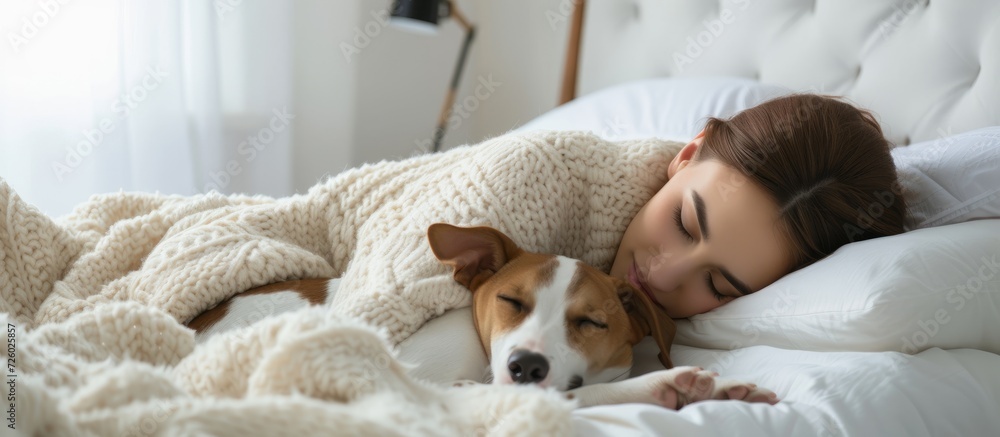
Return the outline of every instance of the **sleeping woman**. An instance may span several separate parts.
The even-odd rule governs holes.
[[[705,312],[759,290],[788,273],[815,262],[848,242],[902,233],[905,209],[888,143],[872,114],[839,100],[815,95],[796,95],[768,101],[725,120],[715,118],[672,159],[667,170],[668,181],[635,215],[622,237],[610,273],[652,296],[673,318],[683,318]]]
[[[309,193],[329,223],[327,239],[318,244],[334,248],[326,257],[342,279],[333,305],[342,311],[388,328],[391,340],[397,344],[431,318],[462,305],[467,296],[428,251],[425,231],[434,222],[497,227],[531,251],[555,253],[581,259],[643,291],[672,318],[684,318],[705,312],[763,288],[788,273],[821,259],[846,243],[903,232],[904,205],[887,142],[872,114],[837,99],[814,95],[794,95],[765,102],[726,120],[711,118],[703,131],[687,144],[650,139],[612,145],[585,133],[554,133],[504,137],[441,154],[353,169]],[[217,319],[214,313],[205,313],[190,326]],[[276,284],[266,289],[280,290],[292,285]],[[310,296],[313,303],[328,301],[325,297]],[[308,288],[325,290],[325,282]]]

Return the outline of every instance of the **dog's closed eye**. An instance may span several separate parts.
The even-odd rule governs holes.
[[[515,298],[500,294],[497,295],[497,299],[504,302],[512,308],[518,313],[522,312],[525,308],[521,301]]]
[[[608,329],[608,325],[586,317],[581,317],[576,320],[577,326],[582,329],[587,328],[594,328],[598,329],[607,330]]]

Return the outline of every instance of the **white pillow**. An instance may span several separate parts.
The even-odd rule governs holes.
[[[590,131],[609,140],[633,139],[654,137],[683,141],[691,140],[704,126],[709,116],[728,117],[742,110],[776,97],[792,93],[789,89],[774,85],[767,85],[745,78],[712,77],[708,78],[665,78],[637,81],[611,87],[583,96],[543,114],[520,127],[515,131],[544,130],[577,130]]]
[[[677,323],[676,343],[698,347],[730,350],[755,345],[768,345],[783,348],[819,351],[895,351],[915,353],[931,347],[949,348],[974,348],[1000,354],[1000,219],[984,219],[969,222],[916,230],[899,235],[852,243],[842,247],[826,258],[788,275],[754,294],[740,298],[722,307]]]
[[[893,149],[892,153],[909,207],[907,229],[914,229],[989,217],[1000,217],[1000,126],[997,126],[949,136],[936,140]]]

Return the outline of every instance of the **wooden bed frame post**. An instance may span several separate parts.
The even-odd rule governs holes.
[[[573,8],[563,74],[559,105],[564,104],[575,98],[577,82],[580,44],[585,6],[585,0],[570,0]]]

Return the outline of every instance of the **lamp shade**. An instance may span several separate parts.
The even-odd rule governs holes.
[[[392,25],[406,29],[429,33],[434,33],[439,19],[440,0],[395,0],[392,8],[391,19]]]

